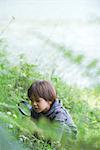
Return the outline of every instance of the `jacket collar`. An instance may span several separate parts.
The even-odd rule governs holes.
[[[48,116],[54,112],[55,110],[59,110],[62,106],[61,101],[57,99],[52,103],[52,104],[50,108],[47,112],[43,113],[42,114],[46,116]]]

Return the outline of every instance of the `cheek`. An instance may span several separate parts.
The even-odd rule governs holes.
[[[47,104],[46,103],[43,103],[39,104],[39,106],[42,110],[43,109],[47,107]]]
[[[46,105],[42,103],[38,105],[40,108],[44,108],[45,106]]]

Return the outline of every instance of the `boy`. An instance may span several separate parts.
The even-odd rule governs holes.
[[[32,106],[31,113],[31,117],[34,119],[39,120],[42,116],[45,117],[51,121],[56,122],[58,122],[61,126],[62,132],[63,130],[63,128],[66,127],[67,133],[72,133],[76,134],[77,132],[77,130],[75,124],[74,124],[72,119],[70,115],[66,109],[62,106],[60,102],[57,98],[56,91],[54,87],[53,87],[49,81],[43,80],[39,80],[41,81],[36,81],[32,84],[28,90],[28,96],[31,101]]]

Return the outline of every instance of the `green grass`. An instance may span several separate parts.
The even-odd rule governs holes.
[[[48,77],[46,76],[41,75],[37,70],[37,66],[34,64],[31,65],[27,63],[23,57],[23,55],[20,56],[20,61],[19,65],[11,67],[7,59],[8,55],[5,50],[6,50],[5,44],[1,39],[0,44],[0,126],[4,129],[6,129],[9,134],[8,133],[7,136],[11,135],[18,141],[27,149],[32,150],[53,150],[57,149],[58,144],[61,144],[57,140],[49,136],[53,136],[52,131],[48,132],[48,129],[45,124],[41,125],[39,126],[43,128],[39,130],[37,124],[30,119],[31,118],[23,117],[18,110],[17,105],[20,99],[27,99],[27,90],[31,83],[36,79],[48,79]],[[61,99],[66,109],[67,108],[68,109],[72,116],[78,128],[78,136],[76,141],[66,142],[63,137],[60,149],[64,150],[68,149],[77,150],[84,150],[82,149],[88,150],[92,149],[99,150],[100,148],[100,117],[99,119],[100,113],[99,101],[100,95],[100,86],[95,86],[94,88],[88,89],[81,89],[77,87],[73,86],[70,86],[62,82],[62,80],[56,76],[51,76],[51,80],[52,82],[55,86],[56,87],[59,99]],[[3,133],[5,142],[6,142],[6,133],[2,132]],[[80,57],[77,62],[81,61]],[[67,143],[65,147],[65,142]]]

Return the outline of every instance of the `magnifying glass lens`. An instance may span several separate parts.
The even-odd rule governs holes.
[[[29,116],[31,116],[31,109],[32,107],[29,103],[25,101],[21,101],[18,105],[18,108],[20,112],[24,115]]]

